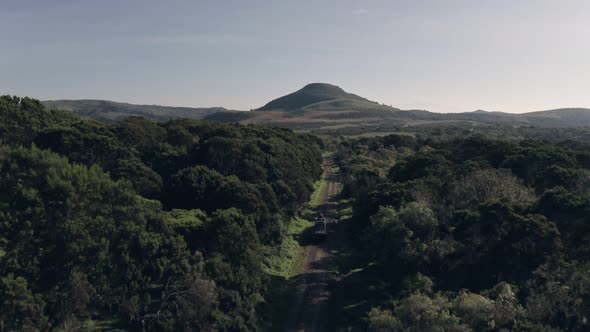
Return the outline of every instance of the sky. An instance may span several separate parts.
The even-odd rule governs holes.
[[[330,83],[372,100],[404,109],[424,109],[436,112],[457,112],[483,110],[519,113],[565,107],[590,107],[590,0],[380,0],[372,1],[272,0],[202,1],[100,0],[0,0],[0,94],[25,95],[42,100],[91,98],[135,103],[201,107],[220,106],[232,109],[252,109],[313,82]]]

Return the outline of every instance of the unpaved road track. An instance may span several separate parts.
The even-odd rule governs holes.
[[[316,244],[311,244],[305,247],[305,252],[307,253],[305,269],[297,286],[297,290],[292,302],[288,317],[286,322],[285,331],[323,331],[325,321],[322,320],[330,295],[327,289],[327,285],[330,275],[329,267],[331,255],[328,246],[328,242],[326,241]],[[320,204],[314,211],[324,213],[326,218],[337,220],[338,216],[336,197],[338,188],[336,177],[333,171],[330,159],[325,159],[323,164],[326,183]],[[328,223],[328,237],[331,228]]]

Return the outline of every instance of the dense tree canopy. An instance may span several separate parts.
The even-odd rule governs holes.
[[[584,331],[590,328],[588,287],[590,254],[590,211],[588,146],[570,141],[555,143],[537,140],[495,140],[478,137],[447,140],[414,140],[396,135],[342,141],[335,155],[344,181],[345,195],[351,200],[353,207],[351,242],[357,249],[357,260],[367,264],[360,274],[368,285],[364,299],[367,315],[365,323],[354,319],[347,324],[376,331],[556,331],[563,330]]]
[[[397,134],[371,138],[320,138],[271,127],[234,125],[179,119],[160,124],[135,116],[111,123],[84,120],[60,111],[48,111],[35,99],[0,96],[0,330],[91,330],[102,324],[125,330],[162,330],[239,331],[258,330],[272,280],[263,270],[269,253],[282,247],[291,221],[301,212],[322,172],[320,146],[333,149],[343,187],[342,198],[353,206],[347,227],[351,261],[361,265],[337,276],[342,285],[351,285],[344,295],[361,294],[361,298],[337,311],[334,326],[361,330],[388,331],[584,331],[590,328],[590,146],[579,140],[558,140],[572,136],[558,129],[547,130],[494,128],[499,132],[519,132],[518,140],[502,140],[443,127],[426,129],[416,136]]]
[[[82,120],[58,111],[48,111],[35,99],[0,96],[0,317],[0,330],[85,330],[97,322],[110,321],[113,327],[140,330],[255,330],[258,325],[256,309],[267,294],[269,283],[263,269],[265,247],[280,245],[285,235],[286,226],[309,198],[315,181],[322,175],[319,142],[316,138],[280,129],[180,120],[160,124],[138,117],[131,117],[111,124]]]

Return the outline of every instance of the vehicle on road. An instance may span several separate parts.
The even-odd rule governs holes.
[[[333,220],[331,219],[326,218],[323,213],[320,213],[318,218],[315,219],[314,223],[314,227],[313,231],[314,237],[317,241],[322,241],[326,239],[328,235],[328,223],[333,222]]]
[[[314,228],[313,232],[315,240],[320,241],[325,240],[327,237],[327,224],[325,220],[317,219],[315,221]]]

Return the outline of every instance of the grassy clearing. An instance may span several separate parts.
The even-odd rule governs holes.
[[[272,254],[267,257],[266,264],[266,272],[271,275],[281,277],[288,279],[304,269],[305,259],[305,254],[304,249],[300,244],[298,240],[305,229],[313,226],[313,223],[301,217],[299,217],[291,222],[288,229],[288,233],[282,244]]]

